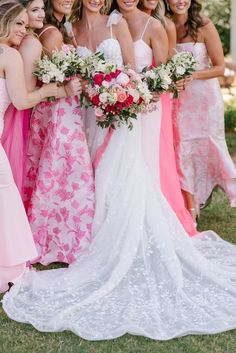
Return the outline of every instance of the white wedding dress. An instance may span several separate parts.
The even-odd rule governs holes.
[[[188,237],[178,220],[161,193],[156,181],[144,162],[142,143],[142,117],[137,120],[131,132],[124,126],[115,131],[96,171],[96,193],[97,203],[94,224],[94,239],[88,251],[84,252],[76,262],[67,269],[61,269],[38,272],[32,271],[24,276],[3,298],[3,307],[8,316],[17,321],[32,324],[37,330],[50,332],[70,330],[81,337],[90,340],[112,339],[128,333],[164,340],[189,334],[206,334],[219,332],[236,328],[236,247],[224,241],[213,232],[204,232],[193,238]],[[104,44],[104,50],[110,50],[109,41]]]

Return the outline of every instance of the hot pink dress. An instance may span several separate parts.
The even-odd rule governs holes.
[[[14,282],[26,271],[26,261],[36,258],[37,254],[32,235],[25,211],[18,191],[13,178],[10,165],[4,150],[0,142],[0,291],[6,291],[8,288],[8,282]],[[0,138],[3,130],[4,120],[4,114],[10,103],[10,99],[6,90],[5,79],[0,78],[0,91],[1,95],[0,104]]]
[[[180,95],[180,99],[174,101],[174,136],[176,148],[177,163],[180,179],[182,189],[194,195],[195,199],[197,205],[204,204],[215,186],[218,185],[225,191],[230,201],[232,207],[236,207],[236,169],[230,156],[226,145],[224,127],[224,107],[223,100],[218,80],[215,78],[204,80],[193,80]],[[196,57],[199,64],[199,70],[210,67],[210,63],[206,47],[204,43],[183,43],[177,45],[177,51],[191,51]]]
[[[31,110],[26,110],[18,111],[11,103],[4,115],[4,127],[2,135],[2,145],[6,153],[11,166],[12,171],[15,182],[21,195],[23,194],[23,184],[25,176],[25,167],[27,147],[28,133],[28,129]]]
[[[60,99],[53,103],[45,102],[38,105],[33,111],[31,120],[26,168],[25,197],[27,211],[32,231],[39,255],[37,261],[45,265],[54,262],[72,263],[78,255],[91,241],[91,230],[94,211],[94,183],[93,172],[79,106],[77,97],[69,97],[65,99]]]
[[[171,103],[169,94],[162,94],[161,98],[162,106],[161,128],[160,133],[160,176],[161,190],[167,200],[169,204],[176,214],[187,233],[191,236],[197,233],[197,231],[193,223],[192,217],[188,211],[185,207],[183,196],[181,190],[179,178],[176,165],[174,148],[173,133],[173,129],[171,109]]]

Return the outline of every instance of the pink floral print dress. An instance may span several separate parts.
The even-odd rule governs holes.
[[[33,112],[30,127],[28,152],[26,166],[26,179],[24,193],[26,209],[39,255],[36,261],[46,265],[53,262],[59,262],[72,263],[81,251],[87,247],[91,240],[91,231],[94,212],[94,183],[93,172],[82,121],[82,112],[79,106],[77,97],[68,97],[53,102],[45,102],[36,106]]]

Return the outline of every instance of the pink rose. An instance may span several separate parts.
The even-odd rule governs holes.
[[[121,103],[125,102],[125,101],[127,98],[127,94],[126,93],[121,91],[122,92],[118,92],[117,95],[117,101]]]

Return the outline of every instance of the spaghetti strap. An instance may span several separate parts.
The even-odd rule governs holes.
[[[39,38],[49,29],[56,29],[56,30],[58,29],[54,26],[50,26],[46,27],[46,28],[41,31],[43,32],[40,32],[38,36]]]
[[[150,16],[147,21],[144,27],[144,29],[141,35],[140,40],[142,40],[146,30],[151,18],[151,16]]]

